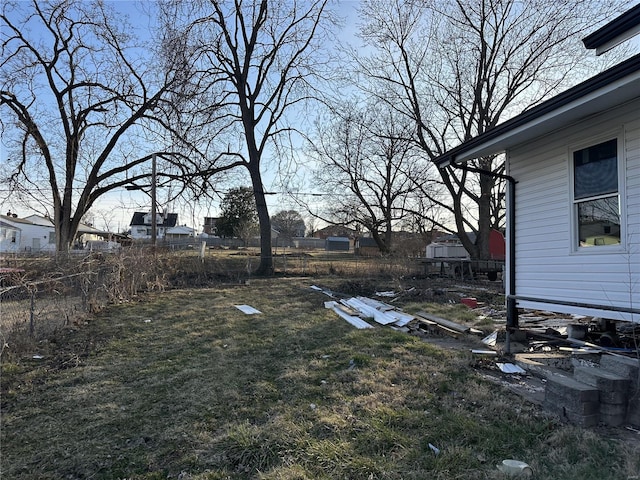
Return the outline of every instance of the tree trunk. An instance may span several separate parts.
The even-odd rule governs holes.
[[[54,224],[56,239],[56,253],[64,256],[69,252],[71,243],[73,238],[71,232],[72,228],[71,221],[71,205],[64,201],[62,203],[59,207],[54,209]]]
[[[478,259],[490,259],[490,251],[489,244],[490,232],[492,225],[491,218],[491,200],[495,181],[490,175],[480,174],[480,196],[478,202],[478,230],[476,240],[476,244]]]
[[[271,223],[260,173],[259,168],[254,161],[249,167],[249,169],[254,191],[254,195],[260,230],[260,263],[255,273],[256,275],[267,276],[274,274],[271,237]]]
[[[390,253],[390,243],[387,242],[386,237],[388,236],[385,232],[385,237],[381,236],[377,228],[370,229],[371,235],[373,239],[376,243],[382,255],[386,255],[386,254]]]

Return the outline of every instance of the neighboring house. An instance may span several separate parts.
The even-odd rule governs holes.
[[[507,250],[506,254],[508,325],[517,326],[517,308],[531,308],[640,323],[640,54],[606,71],[460,145],[435,160],[440,168],[453,163],[461,165],[472,159],[505,152],[509,188],[507,204]],[[637,6],[630,15],[624,15],[586,39],[585,44],[591,48],[598,48],[622,35],[625,23],[638,31],[640,12]],[[594,35],[606,31],[600,38],[594,41]]]
[[[149,212],[135,212],[130,223],[131,231],[131,236],[133,240],[150,240],[152,237],[152,214]],[[169,214],[156,213],[156,239],[164,239],[168,228],[176,227],[178,216],[176,213],[167,213]]]
[[[76,234],[75,243],[75,248],[84,248],[91,242],[101,242],[110,236],[110,233],[97,229],[90,225],[80,223]],[[55,229],[52,220],[48,217],[43,217],[35,214],[24,218],[24,219],[36,225],[49,229]],[[55,234],[54,232],[53,242],[55,245]]]
[[[219,218],[220,217],[204,217],[203,232],[209,236],[217,236],[217,226],[216,224]]]
[[[346,237],[352,239],[354,239],[358,233],[357,231],[347,227],[338,225],[331,225],[318,230],[312,236],[316,238],[326,239],[330,237]]]
[[[21,229],[14,224],[6,222],[0,219],[0,253],[7,252],[18,252],[20,247],[21,235]]]
[[[2,228],[3,235],[6,235],[10,229],[20,231],[19,235],[16,234],[16,242],[11,242],[11,249],[6,250],[2,249],[3,252],[42,252],[55,251],[55,243],[56,239],[53,224],[45,225],[38,224],[28,219],[18,218],[13,215],[0,215],[0,220],[4,225],[9,225]],[[3,247],[7,244],[3,241]]]
[[[165,234],[165,238],[168,240],[179,240],[191,238],[195,238],[195,229],[192,228],[185,225],[181,226],[178,226],[167,228]]]
[[[0,215],[0,252],[54,252],[56,248],[56,238],[54,225],[50,218],[33,214],[24,218],[18,218],[15,214],[10,215]],[[100,242],[111,234],[81,223],[78,228],[75,243],[77,248],[81,248],[91,242]]]

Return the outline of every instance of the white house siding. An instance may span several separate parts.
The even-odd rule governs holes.
[[[35,224],[28,220],[24,219],[8,219],[5,217],[4,222],[20,229],[19,244],[16,251],[23,252],[42,252],[55,250],[55,230],[51,227]]]
[[[0,221],[0,253],[13,253],[19,250],[21,231],[20,229]]]
[[[563,302],[640,309],[640,98],[630,103],[511,150],[508,154],[510,175],[518,181],[516,188],[516,296]],[[610,138],[623,131],[624,159],[624,184],[619,186],[623,205],[622,225],[625,247],[615,252],[599,247],[577,252],[573,246],[570,182],[570,147],[593,139],[593,144],[606,140],[602,135],[612,131]],[[518,306],[525,308],[543,308],[558,312],[571,313],[640,322],[640,314],[634,314],[550,303],[518,300]]]

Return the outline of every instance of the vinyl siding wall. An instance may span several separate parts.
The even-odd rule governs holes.
[[[640,309],[640,98],[630,103],[511,150],[508,154],[509,172],[518,182],[516,189],[516,296],[555,301]],[[621,247],[593,247],[576,249],[573,244],[576,240],[573,234],[570,155],[573,147],[582,148],[614,137],[622,134],[623,156],[622,184],[619,184],[623,215],[621,219],[623,242]],[[538,302],[518,300],[518,306],[525,308],[544,308],[554,311],[640,322],[640,314],[634,314]]]

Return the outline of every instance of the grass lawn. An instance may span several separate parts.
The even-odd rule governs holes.
[[[505,458],[529,462],[537,479],[640,479],[640,444],[609,430],[587,430],[561,424],[517,396],[483,380],[471,366],[467,352],[444,349],[386,327],[358,331],[323,306],[326,297],[308,288],[312,281],[297,279],[252,280],[248,285],[157,293],[141,302],[110,307],[83,326],[60,334],[56,344],[48,344],[20,359],[2,362],[1,475],[3,479],[284,479],[506,479],[495,467]],[[247,303],[263,313],[247,316],[233,306]],[[429,445],[439,448],[437,456]],[[44,358],[32,359],[39,352]]]

